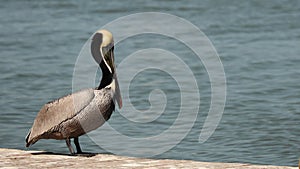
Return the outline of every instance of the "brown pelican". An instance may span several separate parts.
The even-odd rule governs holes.
[[[99,30],[93,35],[91,46],[91,51],[92,55],[102,69],[102,78],[100,84],[97,88],[93,89],[92,88],[83,90],[63,97],[53,101],[49,102],[43,106],[37,115],[31,128],[26,138],[26,147],[28,147],[41,139],[52,139],[65,140],[71,154],[75,154],[69,139],[74,138],[74,143],[78,153],[82,153],[79,143],[78,137],[101,126],[104,122],[108,120],[115,109],[115,102],[117,102],[120,108],[123,106],[116,74],[116,69],[114,63],[114,47],[112,34],[106,30]]]

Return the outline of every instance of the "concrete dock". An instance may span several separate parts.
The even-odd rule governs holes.
[[[65,154],[55,154],[47,152],[37,151],[28,151],[12,149],[6,149],[0,148],[0,168],[7,168],[11,169],[18,168],[73,168],[118,168],[127,169],[131,168],[138,169],[169,168],[185,168],[190,169],[194,168],[201,169],[264,169],[298,169],[298,167],[279,166],[263,165],[257,165],[237,163],[229,163],[207,162],[203,162],[187,160],[176,160],[164,159],[160,160],[156,159],[148,159],[128,157],[119,156],[115,155],[101,154],[92,154],[84,156],[72,156]]]

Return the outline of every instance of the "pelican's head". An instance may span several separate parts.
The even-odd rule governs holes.
[[[97,63],[99,64],[103,61],[110,74],[112,75],[112,81],[109,85],[112,89],[114,93],[114,98],[118,103],[120,109],[122,106],[122,101],[118,82],[117,78],[115,65],[114,62],[114,43],[112,33],[106,30],[102,29],[97,31],[94,35],[92,39],[91,47],[91,51],[92,55]]]
[[[100,64],[102,60],[103,60],[107,68],[109,69],[110,73],[114,74],[115,69],[114,60],[114,46],[113,37],[111,33],[109,31],[105,30],[98,30],[94,35],[92,39],[91,49],[92,55],[98,64]]]

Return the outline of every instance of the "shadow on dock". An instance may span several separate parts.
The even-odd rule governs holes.
[[[75,155],[62,153],[46,152],[34,152],[29,154],[34,155],[59,155],[68,156],[72,156],[87,157],[92,157],[97,155],[100,153],[93,153],[85,152],[78,154],[73,154]]]

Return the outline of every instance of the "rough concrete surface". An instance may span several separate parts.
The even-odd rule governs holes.
[[[164,159],[164,160],[136,158],[119,156],[115,155],[99,154],[93,154],[82,156],[72,156],[65,154],[56,154],[47,152],[35,151],[27,151],[12,149],[0,149],[0,168],[40,168],[38,169],[47,168],[113,168],[127,169],[132,168],[138,169],[171,168],[185,168],[190,169],[194,168],[201,169],[297,169],[298,167],[275,166],[263,165],[257,165],[234,163],[201,162],[197,161],[183,160],[174,160]]]

